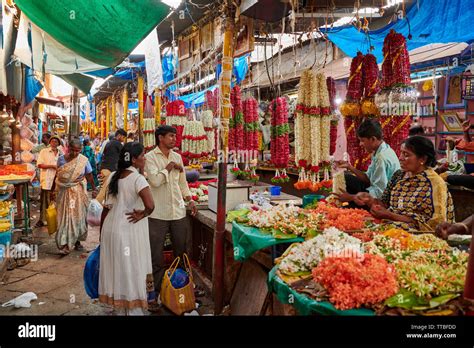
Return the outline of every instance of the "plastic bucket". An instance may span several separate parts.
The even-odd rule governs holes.
[[[270,188],[270,192],[272,196],[279,196],[281,193],[281,186],[271,186]]]
[[[303,197],[303,208],[317,201],[321,200],[325,198],[325,196],[321,195],[312,194],[308,194]]]

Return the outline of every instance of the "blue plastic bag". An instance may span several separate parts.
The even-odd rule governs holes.
[[[185,287],[189,282],[189,277],[188,273],[184,270],[178,267],[171,277],[171,282],[172,286],[176,289],[179,289]]]
[[[87,259],[84,270],[84,284],[86,292],[91,299],[95,299],[99,297],[98,291],[99,285],[99,277],[100,255],[100,244],[89,256]]]

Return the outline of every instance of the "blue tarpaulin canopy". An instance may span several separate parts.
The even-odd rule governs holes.
[[[474,19],[474,8],[472,0],[417,0],[408,11],[405,18],[392,23],[378,30],[371,31],[367,34],[351,26],[320,30],[326,32],[330,40],[346,54],[351,57],[356,56],[358,50],[365,53],[369,50],[370,46],[374,47],[373,53],[380,64],[384,60],[382,51],[384,39],[392,28],[406,37],[411,33],[412,39],[407,39],[407,46],[408,50],[434,43],[468,42],[474,41],[474,31],[470,30]]]

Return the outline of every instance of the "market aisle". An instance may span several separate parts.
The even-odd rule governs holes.
[[[88,238],[83,244],[86,251],[73,251],[67,256],[58,255],[58,250],[55,243],[54,236],[49,236],[46,228],[38,228],[34,230],[33,235],[35,239],[39,244],[39,253],[37,261],[32,261],[26,265],[7,272],[0,283],[0,305],[26,292],[33,292],[38,296],[37,300],[31,302],[32,306],[28,308],[0,307],[0,315],[108,315],[111,310],[90,299],[84,290],[83,281],[83,271],[88,252],[94,250],[99,242],[99,227],[89,227]],[[201,315],[211,313],[213,305],[208,293],[205,297],[199,298],[203,305],[197,310]],[[39,213],[38,207],[33,202],[32,209],[35,222]],[[155,315],[174,315],[165,308]]]

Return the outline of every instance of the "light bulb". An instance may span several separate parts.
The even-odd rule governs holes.
[[[0,111],[0,117],[2,120],[6,120],[9,116],[9,114],[6,110],[6,105],[4,105],[3,110],[4,111]]]

